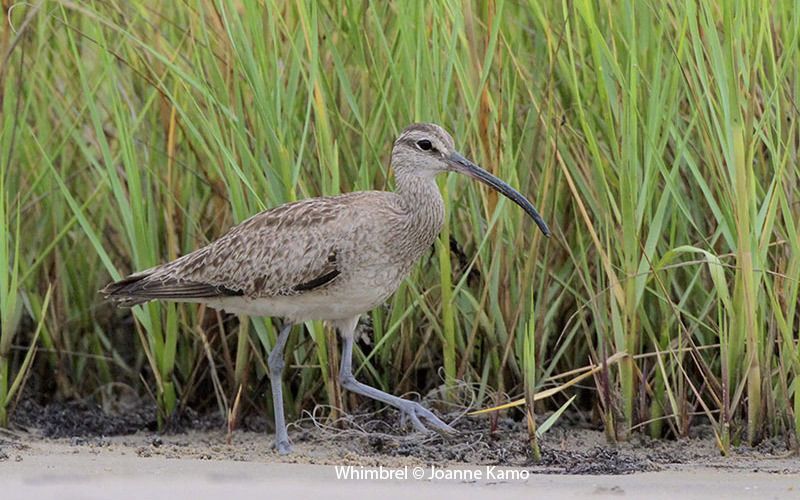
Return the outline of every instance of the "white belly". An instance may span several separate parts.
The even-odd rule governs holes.
[[[228,297],[211,300],[204,302],[211,307],[224,310],[230,313],[254,316],[283,318],[294,323],[312,320],[327,320],[332,321],[349,318],[368,312],[386,300],[391,293],[381,293],[375,289],[356,293],[339,294],[334,291],[330,293],[316,293],[312,292],[299,295],[262,298]]]
[[[253,316],[282,318],[288,321],[295,323],[311,320],[325,320],[332,321],[348,319],[360,315],[373,309],[387,300],[394,292],[402,281],[410,266],[381,263],[381,265],[360,266],[332,282],[331,286],[294,295],[252,298],[243,296],[227,297],[200,301],[216,309],[221,309],[231,313]]]

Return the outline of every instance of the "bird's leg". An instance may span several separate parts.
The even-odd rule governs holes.
[[[293,326],[292,323],[287,323],[282,326],[277,338],[276,342],[268,357],[268,364],[270,372],[270,378],[274,409],[274,413],[276,440],[275,447],[279,454],[284,455],[291,452],[285,420],[282,390],[282,374],[285,363],[284,358],[284,349]]]
[[[429,429],[422,424],[420,417],[430,424],[436,432],[451,434],[457,431],[441,420],[429,410],[417,402],[406,400],[379,390],[357,381],[352,373],[352,354],[354,339],[355,327],[357,323],[357,317],[354,321],[350,321],[339,330],[343,341],[342,357],[339,376],[341,385],[348,390],[392,406],[400,410],[403,416],[408,418],[416,430],[427,433]]]

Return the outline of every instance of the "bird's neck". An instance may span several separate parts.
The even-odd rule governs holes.
[[[395,173],[396,183],[396,191],[403,201],[408,215],[406,232],[415,236],[418,244],[423,251],[433,244],[441,229],[444,221],[444,205],[442,197],[434,177],[411,174],[400,171]]]

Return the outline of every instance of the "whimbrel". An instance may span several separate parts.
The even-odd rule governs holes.
[[[384,392],[357,381],[352,372],[352,354],[355,330],[360,315],[378,306],[394,293],[414,264],[435,241],[444,221],[444,203],[435,180],[437,174],[451,171],[463,173],[485,183],[512,200],[527,212],[547,237],[550,230],[532,204],[509,185],[476,165],[456,151],[452,137],[439,125],[420,123],[407,127],[395,142],[391,157],[396,183],[396,192],[371,191],[308,199],[283,205],[255,215],[229,230],[224,236],[206,246],[173,261],[135,274],[105,287],[101,292],[121,306],[132,306],[154,300],[201,303],[230,313],[281,318],[283,323],[274,346],[268,357],[276,430],[276,450],[282,454],[291,451],[284,416],[281,378],[284,366],[284,349],[293,325],[307,320],[325,320],[338,330],[343,343],[339,379],[345,389],[396,407],[418,431],[428,432],[425,422],[434,430],[445,433],[455,432],[452,428],[420,404]]]

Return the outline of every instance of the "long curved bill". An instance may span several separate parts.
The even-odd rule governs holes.
[[[503,181],[472,162],[457,152],[453,152],[447,159],[453,170],[465,174],[486,184],[513,201],[523,209],[534,221],[545,236],[550,237],[551,233],[548,227],[534,206],[520,193]]]

